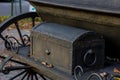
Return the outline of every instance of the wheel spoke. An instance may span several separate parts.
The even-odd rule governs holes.
[[[22,71],[22,72],[11,78],[8,80],[13,80],[19,76],[25,73],[27,71]]]
[[[21,80],[24,80],[28,73],[26,72],[23,76]]]
[[[28,73],[27,80],[29,80],[30,76],[30,73]]]
[[[46,79],[43,75],[39,74],[39,75],[43,80],[47,80]]]
[[[16,60],[12,59],[9,60],[11,61],[22,65],[26,65],[26,64]],[[0,58],[5,59],[7,57],[1,56],[0,57]]]
[[[0,38],[1,38],[5,41],[7,40],[5,39],[7,38],[3,37],[4,36],[0,34]]]
[[[34,74],[36,80],[38,80],[37,74]]]
[[[31,74],[31,80],[33,80],[33,74]]]
[[[21,32],[19,28],[19,26],[17,22],[15,22],[16,28],[20,37],[22,44],[25,45]]]
[[[36,26],[35,25],[35,17],[32,17],[32,27]]]
[[[10,37],[11,36],[12,36],[11,41],[15,42],[14,43],[18,43],[18,47],[17,47],[16,48],[16,44],[13,44],[13,49],[14,49],[19,53],[20,50],[23,50],[24,46],[26,50],[26,46],[28,46],[29,48],[30,44],[30,40],[29,35],[27,35],[23,34],[20,27],[22,27],[20,23],[19,22],[19,21],[22,22],[20,21],[28,18],[31,18],[31,21],[29,25],[31,25],[32,22],[32,27],[36,26],[35,25],[35,20],[36,22],[35,18],[38,17],[37,13],[33,12],[29,12],[29,13],[22,14],[17,16],[11,17],[11,18],[7,20],[3,23],[0,25],[0,38],[2,38],[7,44],[9,48],[9,45],[6,37],[7,35],[8,34],[4,34],[3,32],[7,33],[6,32],[5,30],[9,28],[9,26],[10,28],[12,24],[15,24],[15,27],[18,35],[15,35],[15,37],[12,34],[8,35]],[[32,80],[36,79],[34,80],[39,80],[39,77],[41,77],[41,79],[46,80],[46,78],[42,75],[37,75],[37,73],[33,70],[29,68],[21,67],[6,67],[6,70],[10,71],[19,70],[19,69],[22,70],[24,69],[25,70],[17,74],[8,80],[13,80],[19,78],[19,76],[21,77],[20,80],[24,80],[24,79],[28,80]],[[12,61],[16,63],[21,64],[26,66],[27,64],[21,62],[16,60],[10,59],[10,61]],[[19,39],[17,38],[16,37],[19,37]],[[27,34],[26,31],[25,33]],[[25,35],[24,37],[22,36]],[[11,31],[9,32],[11,33]],[[18,48],[18,50],[16,49]],[[22,56],[24,56],[23,54]],[[4,58],[3,56],[2,58]]]

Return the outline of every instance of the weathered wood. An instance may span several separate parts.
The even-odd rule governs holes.
[[[89,0],[76,0],[72,3],[73,2],[67,2],[72,0],[64,0],[63,2],[58,0],[52,1],[54,0],[47,1],[49,0],[42,1],[44,0],[30,0],[31,4],[36,8],[39,15],[43,20],[43,21],[59,23],[61,24],[75,26],[86,29],[94,31],[103,35],[104,35],[106,42],[106,51],[107,55],[114,57],[118,57],[120,52],[120,35],[119,37],[120,31],[120,11],[118,7],[120,7],[120,1],[118,0],[112,1],[114,0],[101,0],[99,1],[95,0],[91,0],[91,3],[88,3],[86,2],[89,2]],[[96,3],[96,5],[92,5],[90,4],[95,4],[96,1],[100,3]],[[85,2],[88,4],[85,4],[81,2]],[[111,55],[115,53],[117,55]],[[102,5],[102,2],[106,2],[104,3]],[[82,5],[84,4],[85,6]],[[105,4],[107,5],[104,5]]]
[[[40,61],[40,62],[44,62],[44,63],[53,65],[53,68],[55,68],[58,70],[59,70],[64,73],[64,72],[71,75],[71,77],[76,66],[81,65],[79,66],[84,67],[85,71],[87,69],[88,71],[88,66],[90,66],[89,69],[103,66],[104,64],[104,41],[102,37],[103,36],[98,35],[94,32],[82,29],[72,27],[68,26],[66,26],[54,23],[41,23],[41,24],[35,27],[31,32],[31,38],[32,42],[31,47],[32,51],[33,51],[31,55],[34,58]],[[90,56],[88,61],[88,58],[84,56],[86,55],[88,51],[91,51],[91,55],[93,52],[92,59]],[[48,53],[49,51],[49,55]],[[53,77],[52,79],[54,79]],[[99,57],[100,56],[102,57]]]
[[[35,60],[35,59],[29,57],[29,58],[24,56],[13,53],[7,50],[4,50],[4,53],[8,55],[13,56],[22,62],[27,64],[28,65],[29,65],[34,68],[32,69],[39,73],[50,78],[53,78],[56,80],[73,80],[75,79],[71,76],[69,76],[67,75],[62,73],[62,75],[60,72],[58,73],[59,72],[53,69],[48,68],[44,66],[40,63],[38,63],[40,62]],[[101,69],[96,70],[96,69],[91,71],[85,72],[80,79],[81,80],[87,80],[88,77],[91,73],[96,72],[101,72],[99,71],[103,72],[107,72],[111,74],[116,74],[113,72],[114,68],[119,68],[120,64],[112,63],[114,64],[110,64],[112,65],[107,67],[108,66],[106,66]],[[49,79],[51,80],[53,79]]]

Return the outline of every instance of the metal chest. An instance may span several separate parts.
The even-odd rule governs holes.
[[[75,67],[79,65],[85,68],[90,68],[101,66],[104,64],[104,42],[102,38],[95,33],[90,31],[85,30],[72,27],[62,25],[54,23],[43,23],[33,28],[33,30],[31,32],[32,48],[31,46],[31,56],[35,58],[37,60],[42,64],[43,63],[52,65],[52,68],[62,71],[69,74],[72,74]]]

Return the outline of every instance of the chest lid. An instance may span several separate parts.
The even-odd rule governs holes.
[[[54,23],[43,23],[39,25],[34,28],[33,27],[33,31],[39,33],[43,35],[47,35],[47,36],[61,40],[62,40],[72,43],[78,38],[82,35],[91,32],[89,31],[77,28],[66,26]]]

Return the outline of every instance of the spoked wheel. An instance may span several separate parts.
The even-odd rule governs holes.
[[[26,69],[19,73],[13,77],[8,80],[18,80],[16,79],[23,80],[48,80],[42,75],[37,73],[33,70],[29,68],[27,69]]]
[[[4,41],[4,44],[6,49],[13,52],[13,53],[21,55],[27,57],[25,56],[30,57],[30,32],[28,31],[32,30],[29,28],[31,25],[31,28],[37,23],[39,23],[36,21],[39,21],[40,23],[37,13],[33,12],[31,12],[23,14],[10,18],[1,24],[0,25],[0,39],[1,37]],[[0,72],[4,72],[2,73],[7,74],[14,71],[18,70],[20,73],[17,74],[10,78],[9,80],[47,80],[49,79],[41,74],[38,74],[33,68],[28,65],[24,63],[20,62],[20,60],[13,60],[12,57],[8,57],[6,58],[2,56],[0,56],[1,58],[5,58],[1,64],[0,67]],[[14,62],[18,64],[17,66],[12,66],[6,67],[5,64],[9,61],[10,61]],[[27,31],[25,31],[24,26],[26,26]],[[26,21],[27,18],[27,23]]]
[[[30,29],[30,26],[32,29],[33,25],[34,27],[36,23],[40,22],[38,18],[38,17],[37,13],[33,12],[31,12],[23,14],[10,18],[4,22],[0,25],[0,37],[4,40],[5,44],[5,47],[9,50],[16,52],[14,53],[19,53],[21,48],[22,50],[23,48],[21,47],[24,47],[24,49],[28,49],[30,44],[30,39],[29,35],[30,37],[30,31],[29,33]],[[23,50],[27,52],[30,50]],[[25,53],[24,51],[23,53]]]
[[[5,57],[7,58],[0,56],[0,58],[3,58],[3,61],[0,65],[0,71],[6,75],[12,72],[17,71],[15,73],[11,73],[16,75],[12,75],[8,80],[51,80],[49,79],[41,74],[40,74],[36,72],[38,70],[36,70],[25,63],[23,63],[17,60],[13,59],[12,58],[11,56]],[[7,66],[7,64],[10,60],[12,63],[15,62],[13,63],[18,65],[14,66],[16,65],[12,66]]]

